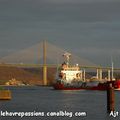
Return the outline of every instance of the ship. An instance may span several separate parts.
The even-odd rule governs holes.
[[[116,80],[112,78],[113,79],[109,80],[104,79],[102,80],[96,79],[96,77],[93,79],[85,79],[85,70],[80,69],[79,65],[78,64],[72,65],[68,64],[70,63],[70,60],[71,54],[66,52],[63,56],[65,59],[64,61],[57,70],[57,72],[54,84],[53,85],[54,89],[57,90],[107,90],[108,86],[110,85],[108,84],[112,84],[112,86],[113,86],[115,90],[120,90],[120,80]]]

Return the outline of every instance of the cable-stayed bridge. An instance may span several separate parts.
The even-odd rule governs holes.
[[[43,42],[45,41],[41,42],[40,42],[27,48],[20,50],[8,55],[1,58],[0,59],[0,64],[1,62],[0,66],[10,66],[27,67],[39,67],[43,66],[44,61],[43,60],[44,53],[43,50]],[[70,62],[72,63],[70,64],[75,64],[75,63],[79,64],[80,67],[85,68],[98,68],[107,69],[111,69],[111,67],[103,67],[99,65],[97,65],[90,61],[76,55],[72,53],[72,52],[59,47],[48,42],[46,42],[46,63],[48,67],[55,67],[62,63],[63,62],[63,58],[62,55],[66,52],[68,52],[72,54]],[[116,69],[116,70],[120,70],[120,69]]]
[[[44,62],[43,59],[44,54],[43,47],[43,43],[45,41],[40,42],[27,48],[17,51],[1,58],[0,59],[0,66],[10,66],[27,67],[42,67]],[[76,55],[72,53],[72,52],[59,47],[48,42],[46,42],[46,63],[48,67],[55,67],[62,63],[63,62],[63,58],[62,55],[66,52],[68,52],[72,54],[70,62],[72,63],[70,64],[75,64],[75,63],[79,64],[80,67],[85,68],[96,68],[107,69],[111,69],[111,67],[103,67],[99,65],[97,65],[90,61]],[[116,70],[120,70],[118,67],[117,69],[113,68]]]
[[[1,58],[0,61],[2,63],[8,64],[25,65],[32,65],[34,66],[38,64],[43,64],[43,42],[41,42],[39,43],[34,45],[28,48],[22,49],[24,50],[17,51],[13,53]],[[72,53],[69,51],[65,50],[50,43],[46,42],[46,63],[50,65],[52,65],[61,64],[61,63],[63,60],[62,56],[65,52],[69,52]],[[72,55],[71,60],[71,64],[76,63],[77,63],[81,66],[97,66],[97,65],[87,60],[77,56],[73,54]]]

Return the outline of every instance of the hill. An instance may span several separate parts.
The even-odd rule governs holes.
[[[38,75],[23,69],[24,68],[10,67],[4,66],[0,66],[0,84],[4,84],[10,80],[13,79],[15,79],[19,81],[23,81],[21,82],[25,84],[36,85],[41,85],[42,83],[41,74]]]

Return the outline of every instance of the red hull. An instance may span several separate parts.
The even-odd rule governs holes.
[[[58,83],[57,83],[53,85],[54,89],[57,90],[107,90],[108,86],[108,84],[106,83],[101,83],[97,85],[99,86],[87,87],[83,87],[79,86],[81,87],[77,87],[69,86],[65,87],[64,84]],[[112,84],[115,89],[116,90],[120,90],[120,80],[114,82],[113,81],[111,82]]]

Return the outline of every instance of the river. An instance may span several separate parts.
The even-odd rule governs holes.
[[[106,113],[106,91],[63,91],[55,90],[54,91],[52,87],[42,87],[36,86],[32,87],[28,86],[25,86],[21,87],[8,87],[12,92],[12,100],[8,101],[0,101],[1,120],[20,120],[18,119],[27,120],[115,120],[113,119],[118,120],[120,119],[120,115],[119,114],[116,118],[108,116],[110,115]],[[2,116],[3,112],[7,112],[5,111],[14,113],[17,112],[21,113],[20,112],[24,113],[29,112],[41,112],[45,114],[42,116],[23,116],[21,119],[21,116]],[[119,112],[120,110],[120,93],[119,91],[115,91],[115,110]],[[54,113],[58,115],[51,114]]]

